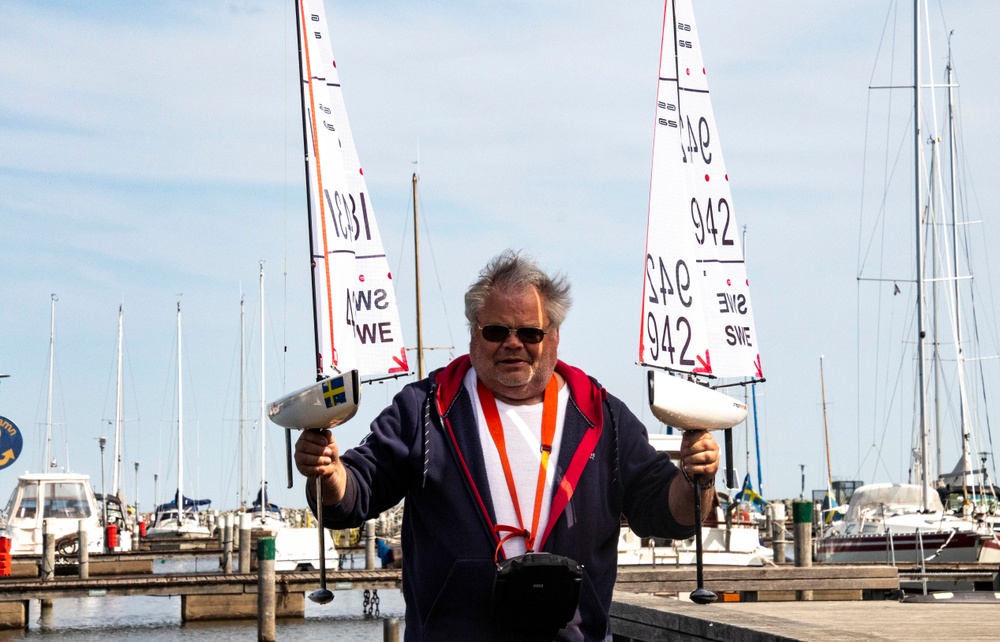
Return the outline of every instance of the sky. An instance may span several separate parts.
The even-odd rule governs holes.
[[[240,299],[245,300],[249,380],[245,486],[260,484],[260,262],[265,270],[265,399],[299,388],[312,378],[312,325],[293,4],[260,0],[97,3],[4,1],[0,9],[0,374],[0,409],[25,435],[21,458],[0,472],[0,494],[6,499],[20,473],[43,469],[47,419],[52,295],[56,294],[51,444],[59,467],[90,474],[96,491],[111,481],[112,449],[100,454],[99,437],[113,437],[118,308],[124,308],[124,486],[145,511],[176,489],[177,305],[182,305],[186,494],[212,498],[214,508],[233,508],[240,497],[239,413]],[[424,344],[431,369],[468,350],[461,295],[488,259],[506,248],[520,249],[573,283],[574,304],[561,333],[560,358],[586,370],[627,403],[653,433],[663,430],[645,406],[645,372],[637,362],[657,68],[663,15],[662,1],[379,2],[325,2],[350,120],[396,285],[407,346],[416,345],[411,178],[418,171]],[[738,222],[746,228],[746,256],[764,376],[749,424],[735,428],[737,474],[744,475],[756,417],[765,498],[787,498],[825,486],[824,394],[833,478],[905,482],[911,444],[913,365],[880,349],[912,347],[912,190],[905,130],[872,155],[876,132],[889,118],[871,108],[891,96],[905,126],[912,92],[868,89],[875,84],[911,84],[911,6],[886,0],[840,2],[702,0],[695,3],[696,21]],[[997,61],[1000,6],[994,0],[932,1],[934,75],[940,80],[946,55],[940,23],[950,29],[961,104],[963,179],[978,242],[987,249],[999,241],[989,205],[998,201]],[[400,385],[409,380],[366,386],[357,418],[336,430],[342,447],[357,444]],[[302,507],[303,480],[284,488],[283,431],[270,424],[263,431],[272,500]],[[860,281],[880,257],[904,296],[883,298],[890,284]],[[989,268],[976,267],[977,302],[991,318]],[[900,333],[869,334],[880,322],[903,323]],[[942,462],[956,459],[955,435],[946,435]],[[882,198],[884,182],[892,182],[899,205]],[[864,298],[867,285],[877,288],[883,305]]]

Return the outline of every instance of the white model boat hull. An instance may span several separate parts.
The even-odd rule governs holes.
[[[324,379],[284,396],[270,404],[268,414],[271,421],[280,426],[292,429],[323,429],[335,427],[351,419],[357,413],[360,396],[360,379],[358,370],[353,370],[346,374]]]
[[[682,430],[717,430],[730,428],[744,421],[747,415],[747,406],[733,398],[710,388],[663,371],[651,370],[648,376],[650,408],[655,417],[663,423],[674,428]]]

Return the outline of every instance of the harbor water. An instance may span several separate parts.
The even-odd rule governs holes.
[[[183,623],[181,619],[181,598],[156,596],[97,596],[91,597],[53,600],[51,609],[41,609],[39,600],[31,600],[28,630],[0,631],[0,640],[43,639],[49,641],[100,642],[123,641],[164,642],[172,640],[200,640],[219,642],[254,640],[257,635],[257,620]],[[276,639],[300,642],[338,640],[353,642],[381,642],[384,637],[384,618],[399,617],[402,637],[404,605],[400,590],[379,589],[376,593],[378,601],[376,606],[370,591],[366,605],[364,590],[336,590],[333,602],[321,606],[305,600],[305,617],[297,619],[277,619],[276,624]],[[159,560],[154,564],[154,573],[195,572],[218,572],[218,557],[203,556],[181,561]]]

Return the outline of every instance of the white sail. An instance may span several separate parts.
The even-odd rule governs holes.
[[[272,421],[287,428],[327,428],[343,423],[356,413],[360,395],[360,376],[377,378],[409,372],[392,279],[348,121],[322,0],[300,0],[298,20],[308,194],[309,202],[317,360],[317,375],[321,380],[282,397],[269,405],[268,414]]]
[[[324,374],[342,373],[356,368],[363,377],[407,372],[408,368],[394,289],[363,173],[349,125],[322,1],[302,0],[302,81],[306,89],[307,135],[306,147],[311,205],[316,313],[319,332],[319,353]]]
[[[639,355],[641,364],[687,373],[716,377],[746,377],[763,378],[739,233],[713,111],[690,0],[666,0],[655,119]]]

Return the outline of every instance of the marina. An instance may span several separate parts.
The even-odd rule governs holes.
[[[226,152],[190,149],[192,170],[148,164],[151,178],[132,176],[122,168],[96,170],[123,194],[104,186],[107,192],[60,184],[59,170],[45,164],[15,169],[17,180],[4,181],[6,169],[0,169],[0,183],[17,196],[26,218],[44,218],[52,203],[33,203],[33,195],[10,190],[11,183],[47,188],[83,209],[76,217],[98,231],[137,225],[131,219],[110,219],[87,210],[101,203],[109,213],[123,200],[127,184],[150,182],[134,200],[146,204],[141,221],[172,221],[154,234],[170,240],[169,251],[127,234],[105,232],[98,242],[67,221],[75,239],[90,239],[87,253],[66,252],[61,227],[47,220],[46,243],[17,258],[57,251],[62,275],[100,275],[83,284],[77,279],[50,282],[11,269],[26,298],[2,297],[13,313],[6,327],[6,343],[27,345],[41,336],[42,318],[29,302],[51,296],[46,420],[32,425],[25,382],[41,380],[30,370],[28,351],[0,355],[0,370],[17,372],[16,380],[1,375],[0,415],[15,416],[25,436],[5,416],[0,416],[0,470],[11,465],[24,447],[26,464],[19,477],[12,467],[0,480],[17,488],[0,518],[9,540],[0,541],[0,639],[143,640],[146,642],[182,639],[222,642],[276,637],[261,632],[260,623],[277,621],[277,639],[394,641],[403,627],[402,550],[398,547],[404,502],[364,527],[332,532],[323,526],[323,485],[317,476],[318,520],[302,504],[306,471],[297,476],[288,460],[286,489],[282,457],[299,429],[334,430],[342,449],[371,442],[363,435],[375,414],[411,379],[410,362],[425,376],[418,267],[415,307],[417,348],[409,347],[411,295],[402,261],[392,251],[401,244],[391,213],[407,208],[384,206],[388,172],[381,157],[402,133],[393,131],[392,144],[373,136],[373,123],[386,123],[386,132],[421,109],[407,87],[356,55],[372,53],[370,42],[393,42],[376,31],[358,30],[359,16],[333,12],[335,2],[290,0],[282,13],[260,9],[268,17],[259,24],[252,11],[205,22],[205,31],[242,34],[262,50],[258,59],[236,46],[210,46],[220,52],[241,51],[241,57],[212,70],[213,84],[186,73],[190,86],[228,83],[244,66],[255,74],[229,87],[223,98],[205,91],[184,101],[209,107],[225,103],[233,114],[211,125],[219,138],[236,129],[286,133],[283,145],[264,150],[219,143],[201,131],[201,137]],[[590,187],[554,190],[553,168],[534,168],[532,180],[552,191],[572,192],[557,201],[523,193],[507,175],[488,179],[505,187],[501,198],[483,189],[460,200],[461,217],[449,223],[455,229],[476,229],[479,216],[518,232],[531,228],[526,250],[564,263],[581,295],[573,319],[586,324],[567,333],[564,358],[593,367],[593,374],[645,424],[652,444],[678,462],[680,435],[673,430],[715,430],[726,457],[714,481],[694,474],[694,511],[701,515],[702,493],[715,483],[719,491],[713,510],[695,536],[682,541],[636,534],[623,514],[610,628],[615,642],[652,642],[659,640],[995,640],[995,607],[1000,606],[1000,513],[987,410],[996,358],[979,346],[969,264],[958,248],[977,229],[976,211],[956,215],[966,149],[959,149],[950,34],[947,58],[921,49],[922,3],[913,2],[913,86],[877,87],[873,73],[871,89],[913,89],[905,103],[910,129],[900,139],[912,158],[901,158],[900,167],[913,163],[915,184],[892,201],[908,202],[906,226],[880,222],[874,227],[902,239],[912,233],[916,242],[900,248],[871,240],[903,261],[889,277],[860,260],[856,281],[877,284],[878,295],[863,304],[858,296],[858,318],[892,308],[893,332],[857,341],[859,373],[841,374],[832,387],[846,417],[844,380],[855,380],[872,399],[857,395],[857,468],[836,456],[850,491],[833,498],[835,487],[822,356],[819,358],[825,449],[825,497],[807,496],[806,463],[813,474],[810,398],[787,384],[806,370],[789,355],[808,353],[845,329],[848,312],[829,314],[845,298],[831,283],[843,279],[829,271],[813,273],[811,264],[834,265],[826,248],[843,245],[821,227],[847,210],[842,201],[828,210],[819,190],[853,191],[834,177],[848,163],[832,146],[800,134],[784,139],[786,125],[791,132],[799,113],[786,114],[779,124],[730,127],[741,118],[759,118],[732,97],[750,96],[726,76],[729,44],[695,30],[695,8],[715,18],[712,31],[725,34],[726,15],[692,0],[665,1],[654,113],[653,92],[639,99],[616,90],[582,51],[572,60],[572,69],[591,69],[589,82],[601,94],[645,105],[646,133],[654,130],[645,250],[641,252],[643,200],[617,189],[613,232],[600,239],[572,237],[607,225],[611,207],[586,191]],[[463,71],[482,79],[485,68],[494,98],[475,97],[476,117],[507,133],[487,147],[466,132],[460,145],[430,149],[431,164],[463,147],[490,150],[490,165],[515,166],[542,155],[529,147],[534,137],[490,113],[502,97],[552,84],[528,79],[513,91],[501,84],[507,70],[493,61]],[[90,320],[127,292],[139,326],[141,377],[128,376],[121,305],[119,307],[113,421],[91,405],[99,378],[93,346],[103,335]],[[20,112],[28,109],[34,85],[15,83],[1,73],[27,105],[0,105],[0,131],[46,129],[45,119],[60,124],[58,142],[39,140],[41,150],[78,144],[62,136],[67,131],[96,131],[67,113],[45,113],[36,122]],[[243,310],[243,272],[250,255],[259,265],[259,382],[250,381]],[[60,290],[70,311],[68,351],[81,396],[68,401],[56,393],[56,294]],[[449,279],[466,278],[502,235],[484,228],[480,236],[444,237],[450,245]],[[574,158],[622,144],[624,131],[604,140],[609,121],[640,129],[640,119],[588,115],[586,130],[561,132],[559,142],[587,140],[590,150],[570,150]],[[151,70],[167,66],[186,69],[184,48],[159,41],[140,23],[118,40],[175,52],[175,59],[146,61],[136,70],[114,70],[116,79],[152,78]],[[772,88],[766,102],[774,112],[795,101],[780,93],[794,86],[807,113],[806,80],[782,77],[776,69],[752,82]],[[539,108],[522,120],[570,126],[558,118],[574,103],[581,113],[592,96],[562,91],[559,111],[546,113],[538,95],[519,94]],[[573,182],[601,185],[618,170],[636,184],[648,171],[648,139],[640,159],[592,175],[577,170]],[[802,18],[803,31],[781,31],[780,25],[754,23],[752,47],[804,39],[816,13]],[[235,323],[223,324],[240,283],[239,365],[231,361],[228,381],[224,372],[223,336],[235,335]],[[384,81],[393,88],[377,98],[393,111],[351,102],[357,129],[349,127],[340,76],[343,73],[352,100]],[[610,31],[614,25],[601,15],[601,32],[631,34],[623,41],[645,41],[660,27],[658,11],[643,11],[635,27]],[[652,87],[652,47],[626,65],[607,52],[600,59]],[[158,377],[146,364],[175,364],[154,431],[149,422],[156,400],[147,388]],[[27,27],[51,23],[51,34],[88,33],[100,21],[78,23],[54,10]],[[281,292],[268,301],[283,301],[284,311],[265,307],[264,264],[285,265]],[[868,29],[879,20],[865,9],[839,34],[841,40],[869,38]],[[304,191],[298,171],[238,167],[267,157],[277,166],[305,152]],[[921,98],[947,89],[948,126],[940,128]],[[414,604],[468,611],[468,592],[449,600],[424,600],[429,590],[406,596]],[[840,142],[857,137],[857,130],[828,117],[810,130],[835,131]],[[175,359],[166,359],[167,302],[176,303]],[[164,256],[183,258],[165,274],[143,274],[135,268]],[[641,255],[645,272],[641,300],[635,282],[607,266],[628,263],[634,273]],[[196,21],[192,15],[150,9],[149,22],[163,25]],[[186,356],[199,381],[181,365],[181,291],[188,316]],[[634,347],[607,330],[641,325],[637,365]],[[183,115],[149,114],[150,121],[178,133],[198,128],[170,121]],[[737,224],[733,202],[739,202],[741,222],[755,223],[752,258],[746,263],[746,227]],[[766,344],[768,391],[759,388],[764,431],[758,432],[758,386],[765,382],[758,343]],[[405,72],[433,89],[437,62]],[[461,130],[461,118],[446,114],[445,92],[434,91],[445,127]],[[198,193],[202,198],[159,204],[153,192]],[[77,90],[62,86],[38,94],[83,102]],[[770,272],[779,264],[782,278],[801,272],[808,279],[791,289]],[[416,571],[414,554],[407,575],[407,590],[434,573]],[[233,175],[194,169],[201,158],[212,158],[209,166],[233,166]],[[779,201],[795,190],[812,197],[785,211]],[[516,149],[520,163],[496,153],[516,138],[527,141]],[[252,106],[286,93],[265,112],[243,121]],[[150,138],[150,157],[171,158],[173,150]],[[812,175],[825,175],[821,188],[808,188],[800,175],[807,166]],[[419,162],[413,172],[413,227],[417,228]],[[46,59],[19,41],[15,60]],[[113,429],[109,484],[105,482],[107,437],[97,435]],[[755,441],[757,494],[751,486],[751,422]],[[756,184],[751,157],[776,181]],[[424,515],[406,495],[409,528]],[[846,92],[822,102],[850,111]],[[811,76],[831,85],[840,80],[830,68]],[[94,184],[92,169],[84,164],[74,180]],[[354,139],[373,155],[363,171]],[[833,354],[842,364],[848,342],[839,337]],[[833,439],[844,453],[847,432],[834,427]],[[932,67],[948,68],[944,84],[930,78]],[[609,593],[616,559],[610,555],[605,587]],[[302,112],[289,118],[294,86]],[[199,215],[192,219],[170,213],[182,206]],[[124,128],[137,141],[150,127]],[[753,67],[776,67],[772,59],[753,59]],[[810,168],[803,157],[824,156],[824,163]],[[91,248],[115,248],[128,262]],[[709,99],[708,78],[724,92]],[[146,105],[169,104],[161,97],[142,97]],[[114,158],[107,150],[89,151],[88,157]],[[280,249],[269,247],[278,238],[295,239]],[[260,471],[247,490],[249,464]],[[836,65],[858,67],[862,54]],[[988,124],[971,118],[978,137]],[[580,210],[568,225],[563,208]],[[236,85],[256,87],[256,94],[243,95]],[[821,321],[809,318],[806,310],[823,310]],[[741,128],[769,133],[748,139]],[[204,256],[220,257],[218,265],[201,264]],[[483,185],[481,177],[461,176],[469,184]],[[492,211],[495,202],[523,204]],[[771,422],[767,427],[767,396],[772,396]],[[424,482],[435,479],[424,459]],[[96,76],[70,68],[71,78]],[[727,142],[727,163],[723,163],[720,138]],[[213,218],[224,234],[199,220]],[[136,416],[141,408],[147,423],[140,429]],[[213,247],[196,245],[202,238],[215,240]],[[746,471],[737,452],[746,446]],[[749,287],[754,282],[755,302],[750,308]],[[33,157],[16,148],[11,158]],[[341,67],[332,48],[346,54]],[[130,255],[130,248],[144,247],[144,255]],[[457,71],[443,75],[451,87]],[[203,193],[191,185],[214,184]],[[892,344],[885,357],[874,350]],[[277,556],[257,557],[267,547]],[[242,243],[227,248],[229,235]],[[298,39],[298,55],[293,50],[293,30]],[[176,44],[192,34],[179,33]]]

